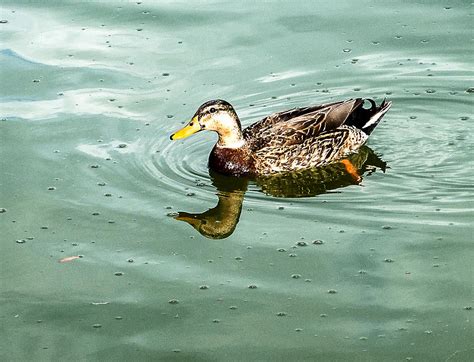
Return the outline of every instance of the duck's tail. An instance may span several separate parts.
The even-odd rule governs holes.
[[[373,99],[369,99],[361,100],[360,105],[353,112],[350,117],[346,122],[346,124],[355,126],[361,130],[369,136],[375,128],[388,110],[391,106],[391,102],[384,99],[378,107]],[[363,108],[363,104],[365,100],[371,103],[371,107],[367,109]]]

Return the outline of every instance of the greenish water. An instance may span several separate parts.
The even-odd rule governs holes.
[[[182,2],[2,2],[0,30],[0,176],[0,240],[1,250],[0,301],[1,359],[5,361],[44,360],[379,360],[468,361],[474,359],[472,316],[473,163],[472,114],[473,79],[472,6],[467,1],[396,1],[219,2],[211,1],[189,4]],[[394,104],[356,161],[365,179],[357,186],[336,167],[295,179],[276,179],[256,183],[210,175],[205,163],[216,136],[204,132],[184,141],[170,142],[169,135],[186,121],[203,101],[220,97],[233,103],[245,126],[274,111],[353,97],[389,98]],[[175,216],[193,219],[199,232]],[[70,256],[83,257],[59,264],[58,260]]]

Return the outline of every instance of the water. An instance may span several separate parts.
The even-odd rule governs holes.
[[[473,208],[472,125],[473,97],[472,6],[464,1],[363,1],[243,3],[204,2],[193,5],[167,1],[152,2],[22,2],[2,2],[0,30],[1,50],[0,162],[1,296],[2,360],[305,360],[472,360],[472,226]],[[323,172],[262,182],[229,179],[209,172],[205,163],[216,136],[204,132],[179,142],[169,142],[169,135],[186,121],[203,101],[220,97],[233,103],[245,126],[274,111],[359,96],[393,100],[392,108],[375,131],[359,159],[364,181],[358,186],[335,166]]]

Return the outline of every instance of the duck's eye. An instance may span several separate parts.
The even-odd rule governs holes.
[[[214,108],[210,108],[209,112],[210,110],[210,113],[215,113],[216,111],[217,110],[213,107]]]

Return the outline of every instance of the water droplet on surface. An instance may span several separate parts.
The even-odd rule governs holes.
[[[466,89],[466,92],[469,93],[474,93],[474,87],[470,87]]]
[[[8,22],[8,20],[0,20],[0,24],[7,24]]]
[[[128,259],[127,260],[128,263],[133,263],[134,261],[134,259],[130,258]]]
[[[250,289],[257,289],[257,286],[253,284],[252,284],[247,287]]]
[[[26,242],[26,240],[24,239],[20,239],[16,240],[17,245],[18,244],[22,244]]]
[[[115,319],[117,320],[121,320],[124,318],[121,316],[116,316]]]
[[[287,316],[287,313],[285,312],[278,312],[276,315],[280,317],[285,316]]]
[[[178,304],[179,302],[179,300],[175,299],[171,299],[167,302],[170,304]]]
[[[348,48],[347,48],[343,49],[344,54],[345,53],[348,53],[352,51],[352,49]]]
[[[293,253],[291,253],[287,256],[292,257],[297,257],[297,254]]]
[[[297,279],[301,278],[301,274],[293,274],[292,273],[291,278],[296,279]]]
[[[334,289],[331,289],[327,291],[329,292],[327,293],[331,294],[335,294],[338,292]]]
[[[209,289],[209,286],[206,285],[202,285],[198,287],[200,288],[198,289],[205,290]]]
[[[122,272],[115,272],[114,275],[117,276],[122,276],[125,274]]]
[[[384,225],[383,227],[382,225],[382,229],[387,230],[391,230],[392,228],[392,227],[388,225]]]
[[[318,245],[322,245],[324,242],[321,240],[315,240],[311,242],[313,243],[311,244]]]
[[[385,257],[384,262],[389,263],[393,263],[394,261],[394,260],[390,258],[386,258]]]
[[[123,143],[120,144],[116,147],[121,148],[126,148],[127,146],[127,144]]]
[[[94,169],[98,169],[100,166],[96,164],[92,165],[90,165],[90,168]]]
[[[165,73],[167,72],[163,73],[162,72],[162,76],[168,76],[171,74],[169,73]]]
[[[93,324],[93,328],[100,328],[103,326],[100,324]]]
[[[7,209],[3,208],[0,208],[0,213],[4,213],[7,212]]]
[[[211,322],[216,323],[220,323],[220,320],[218,319],[213,319],[213,321]]]
[[[308,242],[302,241],[298,241],[296,244],[296,245],[301,247],[309,245],[306,243]]]

